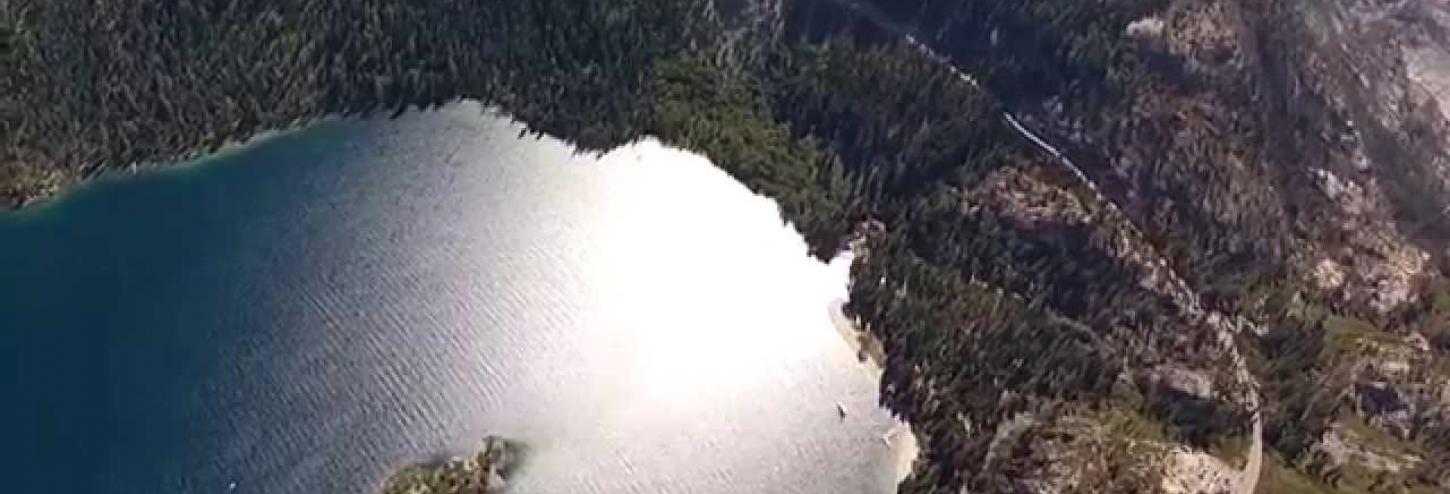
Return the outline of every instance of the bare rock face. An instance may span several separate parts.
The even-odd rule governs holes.
[[[1163,365],[1153,371],[1153,380],[1158,384],[1167,387],[1182,394],[1200,399],[1210,399],[1214,397],[1214,387],[1212,378],[1205,372],[1192,370],[1176,365]]]
[[[1425,240],[1444,218],[1439,198],[1450,192],[1447,127],[1436,109],[1437,73],[1428,53],[1445,51],[1399,32],[1387,10],[1443,11],[1446,0],[1401,2],[1397,10],[1366,0],[1297,6],[1291,2],[1247,2],[1232,0],[1183,0],[1127,23],[1122,34],[1152,58],[1168,83],[1138,86],[1116,105],[1077,115],[1064,100],[1051,98],[1023,109],[1025,117],[1077,154],[1108,197],[1150,240],[1190,285],[1204,284],[1193,259],[1159,239],[1192,230],[1221,227],[1219,237],[1236,238],[1241,257],[1282,260],[1292,283],[1320,288],[1325,296],[1361,311],[1384,314],[1406,309],[1421,300],[1416,287],[1423,279],[1439,276],[1429,260],[1442,249]],[[1430,21],[1419,38],[1433,38],[1439,21]]]
[[[1442,112],[1450,111],[1450,0],[1397,0],[1384,2],[1353,1],[1351,10],[1360,22],[1399,33],[1397,46],[1403,54],[1409,79],[1423,90],[1425,95],[1437,102],[1438,110]],[[1449,119],[1450,113],[1444,113]]]
[[[1327,456],[1332,464],[1342,467],[1349,466],[1396,474],[1409,470],[1419,464],[1424,459],[1412,453],[1375,443],[1371,438],[1365,436],[1377,432],[1356,432],[1342,424],[1337,424],[1328,431],[1316,446],[1316,450]]]
[[[1070,191],[1052,184],[1020,168],[1008,167],[997,171],[986,178],[974,193],[969,195],[967,208],[973,208],[972,200],[980,200],[982,204],[1001,214],[1023,228],[1035,228],[1055,224],[1078,225],[1089,224],[1092,220],[1086,205]]]
[[[1166,472],[1164,476],[1163,491],[1167,494],[1229,494],[1238,481],[1240,473],[1221,460],[1201,451],[1179,447],[1173,449],[1165,461]]]
[[[1216,0],[1198,2],[1177,2],[1168,11],[1164,35],[1168,52],[1189,62],[1191,71],[1216,71],[1240,66],[1245,58],[1242,27],[1242,10],[1237,2]]]
[[[1001,451],[1015,451],[1014,455],[998,455],[998,461],[1010,461],[1014,479],[1008,491],[1038,494],[1086,494],[1102,492],[1151,492],[1171,486],[1198,486],[1197,476],[1205,471],[1190,467],[1181,471],[1164,466],[1175,463],[1170,459],[1179,453],[1172,445],[1143,434],[1110,414],[1080,415],[1012,421],[993,443]],[[1226,475],[1233,477],[1232,469],[1226,469]],[[1204,476],[1216,478],[1219,471]],[[1216,492],[1190,490],[1173,492]]]
[[[1353,336],[1340,333],[1331,337],[1339,342],[1334,360],[1339,364],[1326,370],[1326,374],[1347,376],[1343,389],[1330,389],[1325,391],[1342,396],[1345,412],[1339,416],[1313,445],[1309,462],[1324,472],[1367,471],[1376,478],[1433,477],[1435,459],[1427,457],[1424,445],[1438,443],[1436,430],[1443,430],[1450,418],[1450,373],[1423,335],[1416,333],[1401,335],[1353,332]]]
[[[1347,276],[1344,266],[1332,259],[1328,258],[1323,258],[1314,266],[1311,276],[1315,288],[1327,292],[1337,289],[1344,285]]]
[[[1125,29],[1124,34],[1128,36],[1148,40],[1155,40],[1161,38],[1166,28],[1166,23],[1160,18],[1156,16],[1149,16],[1130,23]]]

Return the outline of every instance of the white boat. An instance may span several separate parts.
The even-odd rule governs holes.
[[[894,427],[889,430],[880,437],[880,439],[886,447],[892,447],[892,441],[895,437],[900,431],[899,425],[898,427]]]

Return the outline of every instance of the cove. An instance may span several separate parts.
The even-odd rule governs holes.
[[[892,489],[893,455],[879,440],[895,423],[875,405],[875,384],[831,326],[829,307],[845,295],[845,267],[811,261],[799,236],[780,222],[773,203],[746,190],[702,158],[646,141],[594,158],[551,139],[519,138],[520,126],[471,102],[395,118],[324,122],[179,167],[98,181],[41,207],[0,215],[0,389],[0,437],[7,439],[0,463],[7,492],[174,493],[237,492],[280,493],[369,493],[394,466],[473,449],[485,434],[496,433],[527,443],[530,456],[510,493],[875,493]],[[837,402],[852,412],[839,419]]]

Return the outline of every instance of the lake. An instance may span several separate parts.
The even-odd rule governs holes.
[[[554,139],[519,138],[520,126],[472,102],[397,118],[322,122],[177,167],[98,180],[49,203],[0,216],[0,410],[0,479],[6,492],[175,493],[249,493],[369,493],[399,464],[471,451],[494,432],[528,444],[527,462],[511,483],[510,493],[876,493],[892,491],[895,458],[880,438],[896,423],[876,405],[876,384],[832,326],[829,307],[845,296],[846,266],[812,261],[801,238],[780,221],[773,203],[752,194],[702,158],[646,141],[600,156],[580,155]]]

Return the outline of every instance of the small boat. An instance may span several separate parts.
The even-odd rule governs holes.
[[[892,446],[892,441],[899,432],[899,427],[893,427],[881,436],[880,439],[884,445],[888,448]]]
[[[838,402],[836,404],[836,410],[840,418],[843,419],[846,417],[847,413],[845,406],[842,403]]]
[[[228,484],[228,491],[235,491],[237,487],[237,482],[233,481]]]

